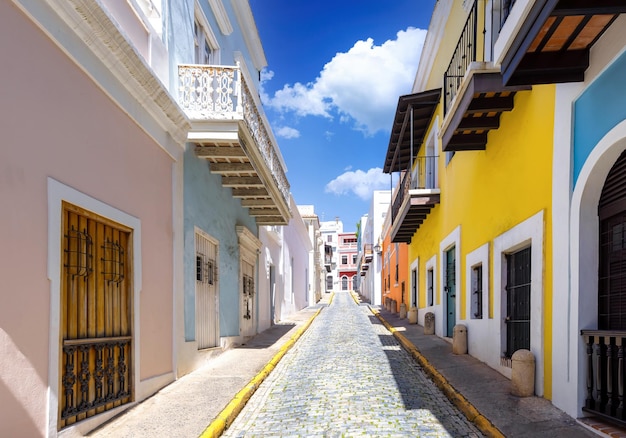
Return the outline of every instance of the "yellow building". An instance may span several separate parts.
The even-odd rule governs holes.
[[[418,294],[418,324],[424,324],[425,315],[431,311],[435,317],[435,334],[452,338],[456,324],[467,327],[468,353],[510,378],[513,353],[522,348],[535,354],[535,395],[553,399],[553,376],[562,368],[561,358],[554,355],[555,331],[553,315],[568,303],[555,300],[554,286],[563,284],[563,278],[553,279],[555,236],[561,225],[553,220],[555,209],[554,174],[568,174],[555,151],[555,143],[564,135],[559,120],[572,110],[558,98],[571,82],[583,82],[593,48],[624,10],[623,2],[603,2],[603,7],[570,8],[567,1],[443,0],[436,2],[412,92],[399,98],[383,171],[401,174],[397,194],[392,200],[391,241],[409,243],[408,278],[416,283]],[[580,406],[568,410],[569,415],[580,416]]]

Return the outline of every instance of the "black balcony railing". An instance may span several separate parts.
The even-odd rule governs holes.
[[[478,14],[477,2],[475,1],[471,9],[449,65],[444,75],[444,112],[447,113],[452,101],[457,94],[469,65],[476,60],[478,43],[477,38]]]
[[[514,5],[516,0],[494,0],[491,4],[491,8],[484,6],[479,9],[479,3],[483,4],[488,2],[475,0],[471,8],[448,68],[444,75],[444,110],[446,114],[461,86],[466,73],[471,63],[478,61],[486,61],[485,56],[487,50],[486,43],[492,48]],[[489,20],[491,29],[490,38],[487,38],[487,24]]]
[[[619,331],[583,330],[581,334],[587,348],[586,375],[587,390],[584,410],[626,427],[626,413],[624,407],[625,377],[624,346],[626,342],[626,331]]]
[[[410,190],[421,189],[437,189],[438,182],[436,176],[437,162],[438,156],[420,156],[415,158],[415,167],[412,172],[406,171],[403,173],[402,178],[392,204],[392,221],[395,219],[406,197],[410,195]]]

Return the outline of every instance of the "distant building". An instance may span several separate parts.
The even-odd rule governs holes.
[[[337,217],[335,221],[321,222],[320,227],[321,235],[325,245],[331,246],[332,252],[331,271],[327,272],[326,281],[326,292],[342,290],[353,290],[357,289],[357,255],[358,253],[356,232],[343,232],[343,223]]]

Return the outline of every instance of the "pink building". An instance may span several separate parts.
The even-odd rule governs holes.
[[[357,290],[357,258],[358,254],[357,237],[355,232],[344,232],[338,234],[338,243],[337,252],[338,256],[337,269],[337,275],[339,282],[339,290]]]
[[[111,10],[101,10],[100,2],[55,0],[40,2],[0,1],[0,56],[2,60],[0,88],[0,168],[0,239],[2,243],[0,333],[0,436],[56,436],[73,428],[77,434],[83,433],[174,380],[174,320],[175,252],[183,245],[176,233],[182,213],[182,204],[175,192],[189,123],[154,72],[168,73],[158,65],[160,40],[131,14],[120,11],[128,19],[125,37],[111,20],[128,2],[105,2]]]

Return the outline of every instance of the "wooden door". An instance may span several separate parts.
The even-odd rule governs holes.
[[[132,400],[132,301],[131,230],[118,224],[75,206],[64,203],[62,223],[63,227],[60,306],[61,316],[60,326],[59,429],[123,404]]]

